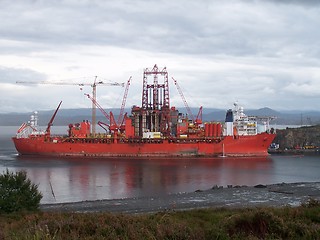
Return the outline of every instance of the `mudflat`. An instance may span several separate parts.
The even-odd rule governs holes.
[[[178,193],[160,197],[151,197],[131,198],[104,200],[87,201],[66,203],[48,204],[42,204],[39,208],[43,211],[68,212],[100,212],[123,213],[131,214],[140,213],[148,213],[175,210],[184,210],[200,208],[219,208],[223,207],[230,208],[266,207],[298,206],[309,201],[311,199],[320,201],[320,182],[303,182],[299,183],[284,183],[268,185],[244,186],[226,186],[228,187],[213,186],[212,189],[204,190],[198,190],[194,192]]]

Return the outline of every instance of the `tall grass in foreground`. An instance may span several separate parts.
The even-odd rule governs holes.
[[[207,209],[173,212],[161,212],[154,214],[132,215],[101,213],[52,213],[46,212],[13,214],[0,216],[0,239],[320,239],[320,203],[316,201],[310,201],[309,203],[299,207],[239,209]]]

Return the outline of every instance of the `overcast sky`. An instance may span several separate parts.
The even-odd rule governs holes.
[[[49,81],[69,83],[93,83],[94,76],[98,76],[98,80],[106,82],[126,82],[132,75],[132,80],[126,106],[141,105],[143,70],[157,64],[160,69],[166,67],[169,74],[171,105],[183,106],[183,103],[170,77],[177,79],[190,107],[196,107],[229,109],[236,100],[246,109],[269,107],[276,110],[320,110],[320,1],[304,0],[227,0],[199,0],[120,0],[116,1],[98,0],[0,0],[0,113],[55,109],[61,99],[63,108],[91,107],[91,102],[83,94],[92,92],[90,87],[85,87],[81,90],[79,86],[32,84],[17,84],[16,81]],[[105,108],[121,106],[124,88],[104,85],[97,88],[98,102]]]

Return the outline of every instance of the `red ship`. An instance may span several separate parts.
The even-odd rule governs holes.
[[[234,109],[229,109],[226,113],[225,122],[202,122],[202,106],[195,119],[189,108],[177,81],[173,80],[185,104],[188,114],[183,114],[169,104],[169,89],[168,74],[166,68],[161,70],[155,65],[151,70],[145,69],[143,77],[142,106],[132,106],[130,117],[123,113],[124,101],[117,122],[111,111],[108,115],[94,99],[87,95],[92,101],[104,114],[109,123],[97,122],[104,129],[106,133],[95,133],[95,122],[84,121],[76,124],[69,124],[68,134],[65,136],[51,135],[50,128],[60,107],[61,102],[52,117],[45,131],[38,131],[37,116],[33,115],[28,123],[24,123],[18,130],[16,136],[12,138],[16,148],[20,155],[74,156],[89,157],[159,157],[232,156],[264,156],[269,155],[267,151],[275,136],[275,132],[269,125],[270,117],[247,116],[239,105],[234,103]],[[129,78],[125,92],[125,101],[130,83]],[[147,82],[151,75],[153,82]]]

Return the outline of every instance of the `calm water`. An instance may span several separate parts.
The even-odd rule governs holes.
[[[190,192],[199,189],[208,189],[215,185],[225,186],[230,185],[247,185],[299,182],[307,182],[320,181],[320,156],[272,156],[264,158],[219,158],[171,159],[93,159],[38,157],[23,157],[18,155],[10,138],[14,135],[17,127],[0,127],[0,173],[7,169],[14,171],[25,170],[32,181],[39,185],[39,189],[44,195],[42,203],[68,202],[74,201],[123,198],[145,196],[158,196],[180,192]],[[59,128],[55,131],[63,132],[66,128]]]

